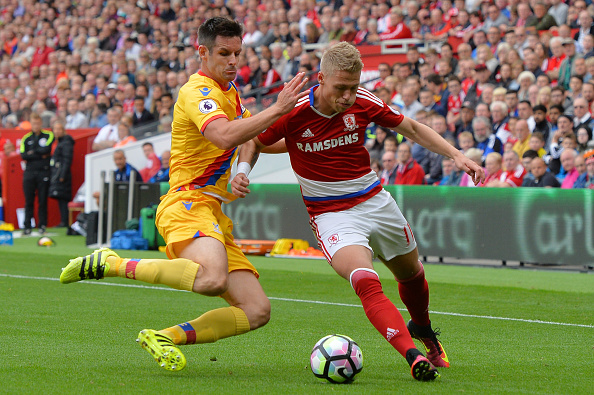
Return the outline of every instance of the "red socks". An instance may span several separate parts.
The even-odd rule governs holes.
[[[414,277],[404,280],[398,280],[399,296],[407,308],[413,322],[418,325],[423,326],[430,325],[429,312],[428,314],[429,298],[429,294],[428,285],[426,280],[422,263],[419,261],[421,265],[421,269]]]
[[[354,270],[351,274],[350,281],[353,288],[361,300],[364,310],[369,320],[373,325],[403,357],[406,357],[406,352],[412,348],[416,348],[409,334],[403,318],[398,310],[390,300],[384,295],[380,281],[376,272],[370,269],[361,269]]]

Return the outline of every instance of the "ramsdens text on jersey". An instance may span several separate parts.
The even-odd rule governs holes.
[[[342,136],[332,139],[328,139],[320,142],[308,143],[304,144],[300,143],[296,143],[297,147],[300,151],[307,152],[317,152],[326,150],[340,146],[352,144],[358,142],[359,138],[357,133],[353,133],[353,134]]]

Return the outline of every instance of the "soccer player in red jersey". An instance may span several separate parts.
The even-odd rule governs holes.
[[[330,48],[324,53],[319,74],[319,85],[311,89],[309,95],[299,100],[295,109],[241,148],[237,175],[231,182],[233,193],[244,198],[249,191],[248,175],[260,149],[284,141],[308,211],[312,228],[328,261],[339,275],[348,280],[361,301],[368,319],[382,335],[409,363],[413,377],[421,381],[430,381],[440,376],[435,367],[448,367],[449,363],[432,327],[428,314],[429,296],[428,287],[412,230],[391,195],[383,189],[375,172],[370,169],[370,159],[364,144],[365,128],[372,122],[391,129],[439,154],[454,159],[456,166],[469,174],[476,184],[485,179],[483,170],[448,143],[432,129],[400,114],[374,95],[359,85],[363,64],[358,51],[352,45],[342,42]],[[374,254],[391,270],[399,284],[399,293],[412,318],[407,325],[399,311],[384,294],[378,275],[373,269],[372,259]],[[415,346],[411,335],[421,340],[428,351],[427,359]]]

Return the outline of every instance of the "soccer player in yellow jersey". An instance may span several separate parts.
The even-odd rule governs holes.
[[[73,259],[62,272],[59,280],[63,283],[107,277],[123,277],[155,284],[160,284],[209,296],[221,296],[231,306],[210,311],[197,318],[159,331],[147,329],[141,331],[137,340],[165,370],[182,370],[186,364],[185,358],[179,349],[179,345],[214,342],[220,339],[245,333],[265,325],[269,321],[270,304],[258,280],[258,273],[233,241],[231,220],[222,213],[220,204],[234,200],[234,195],[226,192],[231,166],[237,155],[237,146],[253,138],[293,109],[298,100],[308,94],[303,88],[307,80],[302,72],[285,85],[274,105],[254,116],[242,106],[237,88],[233,83],[237,72],[237,60],[242,48],[242,27],[237,22],[218,17],[207,20],[199,29],[199,53],[202,68],[181,88],[174,110],[170,167],[170,191],[163,197],[157,212],[156,223],[167,244],[168,259],[123,259],[107,248],[98,250],[89,255]]]

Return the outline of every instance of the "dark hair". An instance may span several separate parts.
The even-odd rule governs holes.
[[[152,143],[151,142],[147,142],[143,144],[142,147],[149,146],[152,148],[154,147]]]
[[[559,119],[562,118],[566,118],[569,122],[573,123],[573,117],[569,115],[565,114],[561,114],[559,117]]]
[[[564,111],[564,109],[562,105],[552,105],[551,107],[550,105],[549,111],[550,113],[550,110],[554,108],[558,110],[562,114]]]
[[[533,159],[539,157],[537,151],[531,150],[527,150],[522,156],[522,158],[528,158]]]
[[[544,112],[546,114],[547,112],[547,107],[541,104],[537,104],[532,108],[533,112],[540,111]]]
[[[442,83],[442,77],[437,74],[432,74],[427,77],[427,81],[428,83],[430,82],[436,85],[441,85]]]
[[[143,96],[137,95],[136,95],[134,99],[135,100],[141,100],[145,101],[145,98]]]
[[[199,29],[198,40],[200,45],[204,45],[210,52],[214,46],[217,36],[226,37],[239,37],[241,40],[243,30],[241,25],[237,22],[221,17],[215,17],[209,19],[202,24]]]

